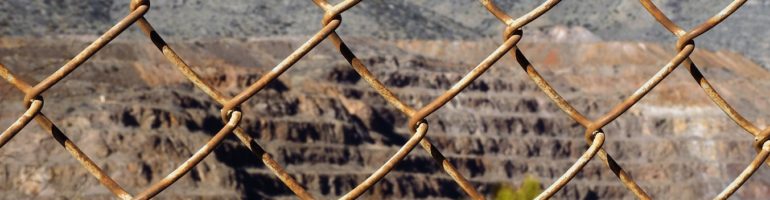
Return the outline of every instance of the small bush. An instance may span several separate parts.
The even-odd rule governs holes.
[[[532,200],[543,191],[542,190],[539,180],[531,176],[527,176],[523,181],[520,187],[516,188],[509,184],[505,183],[498,188],[495,193],[494,199],[499,200]]]

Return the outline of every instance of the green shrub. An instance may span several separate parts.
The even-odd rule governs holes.
[[[514,188],[511,184],[505,183],[498,188],[495,193],[494,199],[499,200],[532,200],[543,191],[542,190],[539,180],[531,176],[527,176],[523,181],[519,188]]]

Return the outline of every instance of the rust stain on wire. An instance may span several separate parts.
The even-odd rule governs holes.
[[[419,144],[443,169],[471,199],[485,199],[477,190],[427,138],[429,124],[426,118],[444,106],[484,73],[506,54],[510,54],[519,64],[529,78],[564,112],[572,119],[585,128],[584,136],[589,146],[580,158],[561,176],[535,199],[549,199],[574,178],[597,154],[607,168],[616,174],[621,183],[640,199],[652,199],[613,158],[602,148],[606,137],[611,137],[601,129],[619,117],[645,96],[680,65],[684,66],[707,95],[728,117],[754,137],[755,141],[752,145],[758,153],[754,159],[734,181],[725,188],[715,199],[726,199],[745,183],[770,155],[770,128],[760,129],[737,112],[711,85],[690,58],[695,48],[694,39],[721,23],[743,5],[747,0],[735,0],[718,13],[693,29],[686,31],[670,19],[650,0],[640,0],[642,7],[656,19],[660,24],[677,38],[675,46],[678,51],[659,71],[644,83],[630,96],[620,103],[612,107],[609,112],[594,120],[587,118],[562,97],[538,72],[517,45],[523,36],[523,27],[540,17],[558,4],[561,0],[548,0],[518,18],[511,17],[491,0],[480,0],[481,5],[506,26],[502,34],[503,43],[449,89],[422,108],[414,108],[408,105],[373,75],[335,31],[342,23],[342,13],[362,2],[361,0],[346,0],[334,5],[325,0],[312,0],[324,13],[321,29],[271,70],[234,97],[227,97],[203,80],[164,40],[144,16],[150,9],[150,0],[132,0],[129,6],[130,13],[58,70],[35,85],[31,85],[13,75],[4,65],[0,64],[0,76],[24,94],[23,106],[27,109],[13,124],[0,134],[0,149],[34,119],[45,130],[90,173],[119,199],[149,199],[157,195],[187,173],[206,157],[230,134],[235,134],[247,149],[251,150],[299,199],[315,199],[286,170],[247,133],[239,127],[243,114],[239,107],[263,89],[267,84],[280,76],[324,40],[330,40],[357,73],[392,106],[409,118],[407,125],[412,135],[401,148],[367,178],[340,199],[357,199],[385,176]],[[138,26],[169,61],[198,88],[222,105],[221,114],[224,125],[205,145],[165,177],[134,196],[125,190],[83,152],[41,111],[44,105],[42,94],[47,90],[61,81],[134,23]]]

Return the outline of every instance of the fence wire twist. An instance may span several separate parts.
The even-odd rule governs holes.
[[[547,12],[561,1],[548,0],[524,15],[514,19],[490,0],[480,0],[481,4],[506,26],[503,35],[503,43],[471,71],[440,96],[422,108],[413,108],[402,101],[370,72],[335,31],[342,23],[341,13],[358,4],[362,0],[346,0],[336,4],[331,4],[325,0],[312,0],[324,13],[320,30],[270,71],[233,98],[227,97],[204,81],[163,39],[144,16],[150,9],[150,0],[131,0],[130,13],[58,70],[34,86],[15,77],[4,65],[0,64],[0,76],[25,94],[22,104],[26,110],[21,117],[0,135],[0,149],[33,119],[75,158],[90,173],[104,186],[120,199],[148,199],[157,195],[188,172],[214,150],[231,132],[252,152],[300,199],[315,199],[286,170],[247,133],[239,127],[243,113],[239,107],[301,59],[321,42],[327,39],[331,41],[358,74],[389,103],[409,118],[408,127],[412,134],[408,141],[378,169],[340,199],[356,199],[386,175],[419,144],[461,188],[472,200],[485,198],[475,188],[426,137],[429,125],[426,118],[451,100],[507,53],[515,59],[533,82],[566,114],[586,129],[584,135],[589,147],[575,163],[560,177],[540,194],[536,199],[548,199],[568,183],[597,153],[601,161],[617,176],[624,186],[641,199],[651,198],[614,159],[603,148],[606,135],[602,129],[634,105],[679,66],[683,65],[713,102],[736,123],[755,138],[753,145],[758,153],[755,158],[732,183],[727,186],[715,199],[725,199],[732,195],[766,160],[770,152],[770,128],[759,129],[729,105],[711,85],[689,57],[695,48],[694,39],[716,26],[742,6],[747,0],[735,0],[717,14],[688,32],[672,21],[650,0],[639,0],[644,8],[661,24],[678,39],[675,46],[678,51],[674,57],[630,96],[597,119],[591,120],[579,112],[559,94],[537,71],[517,46],[523,35],[523,27]],[[221,115],[225,124],[206,144],[169,174],[136,195],[132,195],[124,189],[82,151],[41,111],[44,101],[42,94],[76,69],[133,24],[137,24],[146,35],[170,62],[198,88],[202,90],[222,106]]]

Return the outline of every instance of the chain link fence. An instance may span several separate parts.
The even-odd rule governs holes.
[[[0,149],[34,119],[45,130],[89,172],[117,197],[121,199],[149,199],[157,195],[188,172],[212,152],[228,135],[233,134],[252,152],[300,199],[315,199],[306,190],[247,133],[239,127],[242,117],[241,104],[248,100],[291,67],[324,40],[330,40],[357,73],[391,105],[408,117],[409,129],[413,134],[399,150],[366,179],[340,199],[354,199],[359,197],[386,175],[419,144],[462,189],[472,200],[485,198],[476,189],[427,138],[429,123],[426,118],[451,100],[484,73],[506,54],[510,54],[519,64],[529,78],[567,115],[586,129],[584,135],[589,147],[575,163],[560,177],[540,194],[536,199],[548,199],[573,179],[580,170],[597,155],[607,168],[615,174],[625,187],[641,199],[652,199],[613,158],[602,148],[608,134],[601,130],[634,105],[679,66],[686,68],[700,87],[704,90],[710,99],[736,123],[755,138],[753,145],[758,153],[755,158],[732,183],[727,186],[715,199],[725,199],[732,195],[766,160],[770,152],[770,128],[760,129],[747,120],[719,95],[689,57],[695,49],[694,39],[716,26],[742,6],[747,0],[735,0],[722,10],[698,26],[688,31],[682,28],[672,21],[650,0],[640,0],[641,4],[652,16],[678,39],[675,45],[677,52],[658,72],[622,102],[612,107],[610,111],[597,119],[590,119],[579,112],[568,102],[543,78],[521,50],[516,46],[523,36],[522,28],[545,13],[558,4],[561,0],[548,0],[522,16],[514,19],[490,0],[480,0],[481,4],[507,27],[502,34],[504,42],[471,71],[440,96],[422,108],[413,108],[402,101],[370,72],[335,31],[342,23],[341,13],[359,4],[362,0],[346,0],[334,5],[324,0],[312,0],[324,14],[320,30],[271,70],[234,97],[227,97],[203,80],[164,40],[143,16],[150,10],[150,0],[131,0],[129,14],[54,73],[35,85],[19,79],[0,63],[0,76],[25,94],[23,104],[26,109],[23,115],[0,135]],[[222,105],[221,116],[225,124],[206,144],[164,178],[137,194],[131,194],[124,189],[72,142],[41,110],[44,104],[43,93],[68,75],[132,25],[137,25],[169,61],[196,86]]]

